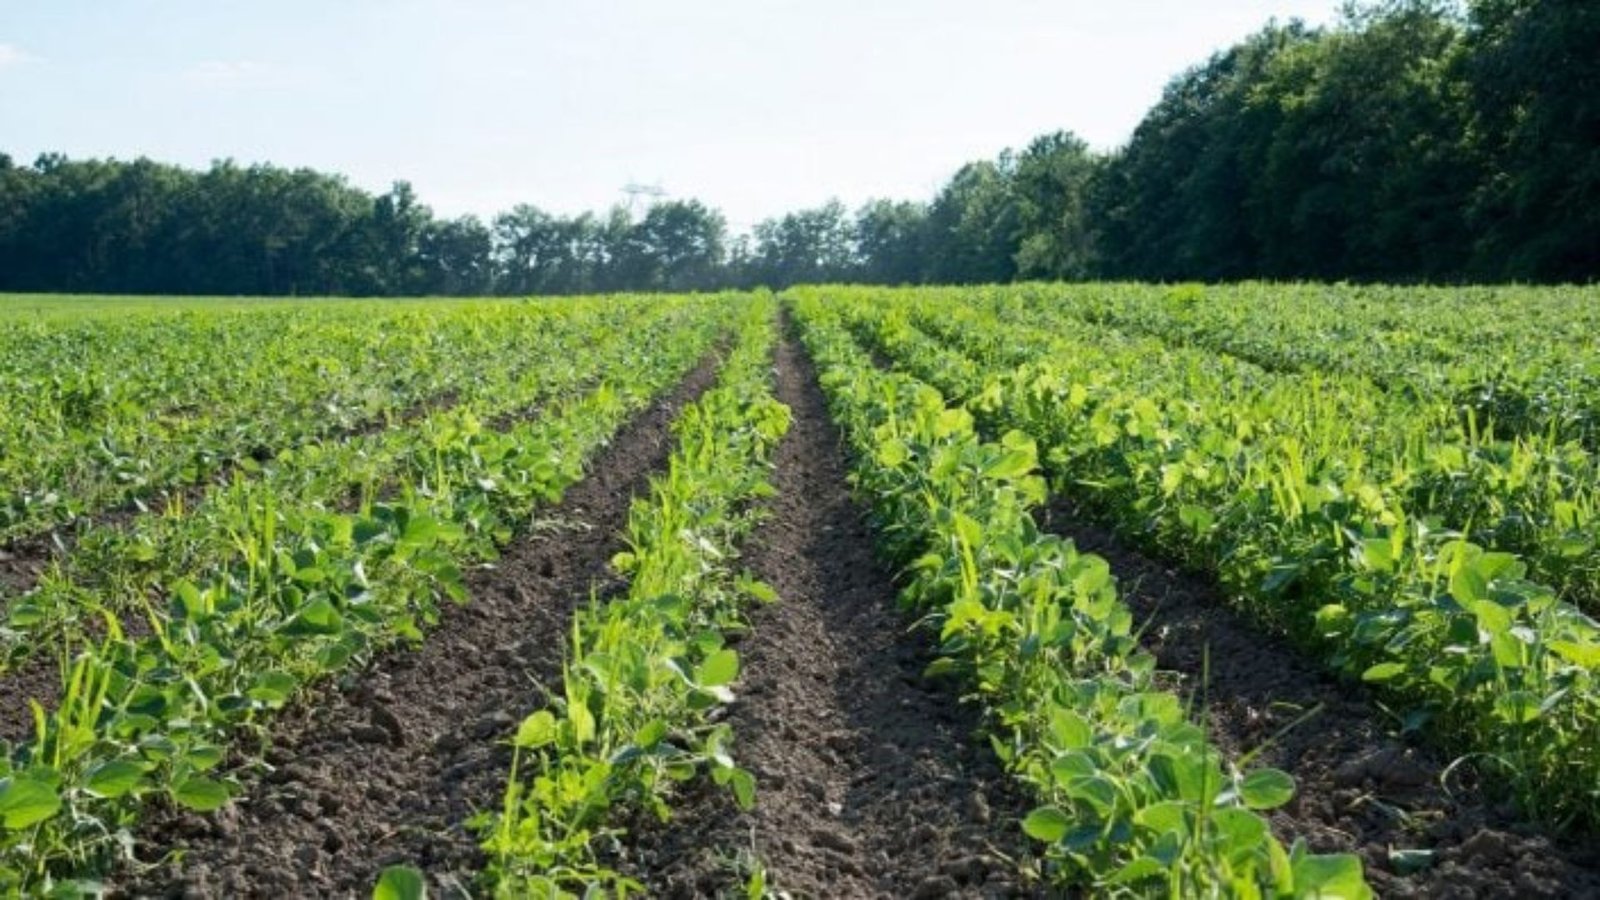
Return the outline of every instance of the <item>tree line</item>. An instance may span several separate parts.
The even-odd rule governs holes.
[[[693,199],[655,203],[637,217],[622,209],[564,217],[523,204],[490,219],[436,217],[404,181],[376,196],[319,171],[217,162],[204,172],[142,160],[73,160],[51,153],[24,167],[0,153],[0,290],[218,294],[552,294],[636,290],[678,291],[828,281],[883,283],[977,283],[1032,279],[1224,280],[1246,278],[1418,281],[1589,281],[1600,269],[1600,2],[1580,0],[1386,0],[1347,8],[1332,28],[1275,22],[1173,79],[1122,149],[1098,154],[1068,131],[1039,136],[1023,148],[964,165],[929,201],[873,200],[852,211],[836,201],[776,217],[734,237],[720,213]]]

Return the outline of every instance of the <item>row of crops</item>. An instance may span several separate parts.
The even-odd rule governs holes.
[[[1062,889],[1088,884],[1189,896],[1368,896],[1358,860],[1349,856],[1318,856],[1299,843],[1287,849],[1272,836],[1260,811],[1282,805],[1292,797],[1293,780],[1276,769],[1234,769],[1186,714],[1183,699],[1157,687],[1153,662],[1132,637],[1133,618],[1118,596],[1105,560],[1077,553],[1069,542],[1039,532],[1029,512],[1046,498],[1035,440],[1015,429],[986,439],[967,410],[948,406],[939,391],[907,374],[881,371],[849,332],[850,317],[874,314],[871,306],[806,297],[795,304],[832,408],[855,450],[857,484],[876,509],[886,547],[909,567],[906,600],[936,626],[941,656],[930,671],[961,676],[985,705],[996,752],[1039,804],[1021,823],[1027,834],[1046,845],[1049,882]]]
[[[367,347],[408,316],[412,340],[430,345],[422,394],[448,393],[451,399],[384,427],[326,440],[302,440],[311,424],[287,430],[273,452],[229,456],[228,478],[200,481],[201,490],[123,520],[81,521],[73,549],[56,557],[37,583],[6,598],[7,679],[43,668],[46,680],[8,698],[6,752],[0,770],[0,882],[6,891],[81,888],[69,876],[101,871],[120,855],[142,812],[154,805],[208,812],[227,805],[236,785],[218,768],[236,742],[270,727],[271,717],[305,685],[362,665],[385,647],[421,640],[443,603],[466,601],[461,567],[490,558],[527,525],[529,513],[584,475],[585,462],[630,415],[683,377],[728,330],[735,304],[692,298],[644,301],[612,298],[574,303],[437,304],[427,307],[272,308],[262,311],[155,315],[111,322],[150,342],[195,328],[227,331],[234,316],[244,316],[260,343],[211,360],[267,380],[266,361],[316,354],[328,337],[305,321],[366,329]],[[131,428],[120,409],[112,418],[61,426],[62,442],[91,443]],[[328,381],[318,399],[295,413],[302,423],[315,422],[348,388]],[[192,474],[156,465],[168,448],[152,441],[143,462],[173,483]],[[397,386],[378,365],[354,365],[373,391]],[[213,396],[201,415],[233,419],[229,402]],[[178,378],[165,388],[174,397],[192,396]],[[19,494],[48,482],[20,481]],[[89,510],[104,499],[67,506]]]
[[[988,430],[1019,429],[1038,439],[1052,486],[1165,555],[1217,575],[1239,607],[1266,629],[1300,643],[1337,671],[1375,686],[1405,713],[1404,724],[1478,759],[1512,785],[1527,814],[1562,827],[1593,828],[1600,808],[1600,711],[1594,678],[1600,659],[1600,632],[1588,611],[1595,609],[1594,459],[1575,442],[1495,430],[1447,397],[1378,389],[1366,378],[1312,370],[1276,371],[1219,351],[1086,325],[1074,313],[1097,302],[1088,296],[1058,307],[1035,303],[1019,318],[1013,295],[961,299],[933,294],[871,297],[847,292],[829,294],[862,340],[967,405]],[[1146,303],[1158,306],[1171,300],[1146,288]]]
[[[783,602],[739,556],[762,522],[791,411],[774,398],[774,347],[794,339],[812,360],[881,554],[894,564],[906,613],[935,654],[925,677],[953,685],[982,711],[983,735],[1027,807],[1014,822],[1040,856],[1028,875],[1039,890],[1178,896],[1372,896],[1356,854],[1317,852],[1271,819],[1296,796],[1294,778],[1216,744],[1194,704],[1155,664],[1109,564],[1039,526],[1043,506],[1067,503],[1159,557],[1206,574],[1253,625],[1375,692],[1408,737],[1432,743],[1502,786],[1524,820],[1552,833],[1591,833],[1600,822],[1600,498],[1589,422],[1591,357],[1585,291],[1421,291],[1348,287],[1028,286],[968,289],[798,288],[784,294],[481,301],[164,304],[42,299],[0,312],[0,546],[33,566],[1,582],[0,892],[72,896],[114,885],[146,820],[172,810],[216,817],[248,789],[284,710],[395,653],[417,653],[451,605],[473,603],[467,573],[525,539],[630,419],[714,361],[715,381],[671,425],[670,456],[632,506],[612,565],[623,587],[592,593],[564,625],[559,680],[535,686],[493,741],[510,759],[499,795],[475,798],[479,814],[456,824],[482,844],[478,892],[506,897],[623,895],[652,888],[618,848],[685,812],[699,782],[736,809],[762,803],[762,775],[743,767],[728,709],[741,699],[742,642],[761,603]],[[371,878],[379,897],[415,898],[430,881],[423,861],[403,860]],[[757,859],[743,888],[752,897],[774,889]]]

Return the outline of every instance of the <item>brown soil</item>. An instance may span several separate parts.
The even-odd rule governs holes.
[[[0,593],[11,595],[24,593],[36,584],[50,561],[60,551],[49,534],[15,539],[0,548]]]
[[[663,897],[740,894],[746,873],[734,858],[753,855],[767,868],[769,885],[801,897],[901,897],[1006,896],[1022,893],[1017,862],[1025,851],[1017,822],[1024,811],[984,741],[974,738],[980,724],[977,711],[922,677],[930,641],[895,611],[896,589],[890,575],[874,556],[870,529],[849,495],[839,436],[827,415],[811,364],[792,340],[785,340],[777,355],[778,397],[794,411],[793,429],[777,450],[773,512],[754,537],[745,557],[753,572],[775,588],[781,601],[753,612],[753,632],[740,646],[744,673],[728,717],[735,735],[734,758],[756,776],[756,808],[741,813],[726,790],[704,785],[674,805],[682,811],[667,825],[646,824],[630,837],[621,865]]]
[[[546,687],[558,684],[569,617],[598,584],[602,593],[616,588],[607,563],[618,549],[631,498],[647,489],[649,476],[667,461],[671,420],[714,381],[717,356],[713,353],[677,388],[625,427],[593,462],[589,476],[568,490],[561,503],[541,514],[542,525],[507,549],[499,562],[469,575],[471,603],[445,610],[442,621],[421,646],[384,654],[347,689],[307,698],[277,721],[265,771],[242,798],[217,814],[202,816],[165,811],[152,814],[141,834],[137,853],[149,861],[176,850],[180,856],[145,872],[126,874],[116,893],[141,896],[368,896],[383,866],[405,862],[427,870],[435,897],[467,896],[483,863],[477,840],[462,824],[476,813],[499,804],[511,759],[505,740],[522,717],[546,704]]]
[[[1281,838],[1303,837],[1315,851],[1360,853],[1371,883],[1381,896],[1474,898],[1538,896],[1557,897],[1600,896],[1600,864],[1593,852],[1559,844],[1487,802],[1477,788],[1452,776],[1448,792],[1443,784],[1449,760],[1396,738],[1391,720],[1359,686],[1340,682],[1274,637],[1265,637],[1227,608],[1217,586],[1202,576],[1169,568],[1141,553],[1059,501],[1047,512],[1044,524],[1085,550],[1106,558],[1117,576],[1121,595],[1145,626],[1144,641],[1164,669],[1176,674],[1180,688],[1203,697],[1212,738],[1234,759],[1266,745],[1254,762],[1287,770],[1297,781],[1296,799],[1271,817]],[[1433,849],[1434,864],[1420,871],[1404,875],[1391,860],[1390,850]],[[1274,740],[1275,735],[1312,709],[1313,716]],[[1201,684],[1206,651],[1209,655],[1209,681]]]

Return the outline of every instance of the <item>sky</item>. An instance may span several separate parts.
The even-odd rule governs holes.
[[[41,152],[127,159],[143,156],[200,168],[221,157],[336,172],[375,192],[402,178],[440,215],[492,214],[523,202],[566,214],[622,203],[627,183],[658,185],[672,198],[697,198],[724,211],[736,232],[768,217],[838,198],[853,207],[871,197],[929,199],[957,167],[1057,129],[1071,130],[1100,150],[1122,145],[1171,77],[1276,18],[1327,24],[1336,19],[1337,0],[571,0],[277,0],[249,3],[224,0],[0,0],[0,151],[29,163]]]

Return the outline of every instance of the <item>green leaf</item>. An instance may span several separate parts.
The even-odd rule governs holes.
[[[699,666],[696,673],[696,681],[702,688],[711,688],[728,684],[736,679],[739,671],[739,659],[736,651],[725,648],[707,657]]]
[[[1266,822],[1259,816],[1247,810],[1235,808],[1215,810],[1211,818],[1211,823],[1226,853],[1248,851],[1258,847],[1268,838],[1268,828]]]
[[[1395,558],[1392,542],[1386,538],[1380,539],[1374,538],[1361,541],[1363,562],[1370,568],[1382,572],[1389,572],[1395,569]]]
[[[1071,825],[1070,819],[1062,810],[1053,806],[1044,806],[1035,809],[1026,816],[1022,823],[1023,830],[1029,836],[1044,843],[1055,843],[1065,836]]]
[[[593,715],[584,703],[570,703],[567,709],[567,716],[572,727],[573,739],[577,744],[582,745],[594,739],[596,731],[596,723]]]
[[[652,720],[641,727],[634,736],[633,743],[640,748],[647,750],[655,749],[668,734],[669,728],[665,720],[658,718]]]
[[[1251,771],[1242,781],[1239,788],[1239,794],[1245,805],[1251,809],[1260,810],[1272,809],[1285,804],[1293,795],[1295,786],[1292,777],[1278,769],[1264,768]]]
[[[902,441],[896,440],[890,440],[879,446],[876,455],[878,464],[885,468],[892,469],[897,467],[910,458],[910,453]]]
[[[1036,454],[1030,449],[1013,450],[1004,454],[990,466],[985,474],[992,478],[1002,480],[1011,480],[1031,472],[1036,467]]]
[[[740,586],[751,598],[761,603],[774,603],[780,598],[777,592],[769,583],[751,578],[741,581]]]
[[[1359,858],[1349,854],[1321,855],[1305,854],[1294,859],[1292,865],[1295,896],[1337,898],[1344,900],[1367,900],[1374,895],[1365,881]]]
[[[286,702],[293,693],[297,685],[296,679],[287,672],[265,672],[258,676],[247,694],[252,699],[270,706],[279,706]]]
[[[1549,648],[1564,659],[1585,668],[1600,668],[1600,645],[1563,640],[1553,640],[1548,643]]]
[[[1390,680],[1405,672],[1406,668],[1404,664],[1396,662],[1386,662],[1373,665],[1364,671],[1361,676],[1363,681],[1376,683]]]
[[[734,769],[729,779],[729,783],[734,793],[736,802],[741,810],[750,810],[754,807],[756,786],[752,774],[744,769]]]
[[[42,781],[25,778],[11,778],[0,782],[0,818],[7,829],[16,830],[28,827],[50,818],[58,812],[61,806],[61,800],[55,788]]]
[[[1091,729],[1082,716],[1071,710],[1059,708],[1052,712],[1050,719],[1050,731],[1057,747],[1064,750],[1079,749],[1088,746],[1092,738]]]
[[[1539,697],[1527,691],[1511,691],[1496,698],[1495,711],[1497,717],[1506,724],[1521,725],[1539,718],[1541,713]]]
[[[383,870],[373,892],[373,900],[426,900],[427,892],[425,879],[421,872],[412,866],[402,865],[392,865]]]
[[[1487,600],[1489,596],[1486,582],[1476,569],[1467,565],[1461,565],[1450,578],[1450,593],[1461,605],[1469,607],[1477,601]]]
[[[230,792],[226,785],[217,780],[200,777],[190,777],[172,789],[173,799],[182,806],[198,812],[209,812],[221,808],[230,800]]]
[[[86,782],[86,790],[93,795],[109,799],[121,797],[137,786],[146,772],[143,766],[130,760],[122,759],[109,761],[92,769]]]
[[[549,710],[539,710],[523,720],[516,733],[513,742],[516,747],[526,749],[533,749],[544,746],[554,741],[557,735],[557,724],[554,716]]]
[[[1148,856],[1142,856],[1130,862],[1119,869],[1108,879],[1108,884],[1131,884],[1161,876],[1165,873],[1166,868],[1160,861]]]
[[[318,597],[303,608],[283,626],[283,633],[291,635],[329,635],[338,633],[342,626],[342,618],[331,602],[325,597]]]

